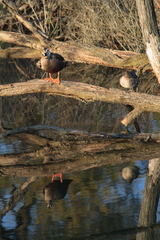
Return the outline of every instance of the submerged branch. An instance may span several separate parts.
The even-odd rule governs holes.
[[[159,151],[160,134],[147,134],[149,133],[134,134],[96,133],[91,133],[75,130],[61,128],[45,125],[37,125],[35,126],[23,127],[11,130],[1,135],[1,137],[8,137],[15,140],[21,141],[28,144],[32,147],[34,145],[33,151],[29,147],[29,152],[25,152],[16,154],[11,154],[1,155],[0,160],[0,172],[2,175],[23,176],[42,176],[49,175],[60,172],[66,173],[70,173],[75,171],[79,171],[107,164],[119,164],[125,161],[126,162],[131,161],[131,155],[132,157],[132,161],[149,159],[158,157]],[[49,139],[44,137],[49,135],[47,131],[51,134]]]
[[[0,175],[23,176],[36,176],[34,177],[50,175],[58,172],[69,173],[77,171],[82,171],[91,168],[109,164],[114,165],[132,161],[143,160],[159,157],[159,143],[156,139],[160,139],[160,135],[148,134],[104,134],[104,137],[85,137],[77,137],[76,133],[74,138],[65,138],[65,135],[58,139],[53,135],[53,140],[38,136],[39,148],[35,147],[35,144],[33,151],[26,152],[15,154],[1,155],[0,160]],[[20,140],[22,133],[20,133],[9,138]],[[32,134],[28,134],[26,138],[24,133],[23,139],[25,141],[30,138],[32,139]],[[151,140],[155,139],[155,141]]]
[[[160,140],[160,134],[142,133],[106,133],[102,132],[98,133],[92,133],[90,132],[65,128],[57,127],[49,125],[32,125],[34,126],[21,127],[10,130],[7,130],[0,134],[0,138],[4,138],[9,136],[12,135],[22,133],[28,133],[35,132],[43,130],[47,130],[51,131],[56,134],[63,137],[66,136],[73,136],[73,139],[71,140],[77,140],[87,137],[87,139],[94,139],[99,140],[103,139],[110,140],[123,139],[127,140],[131,139],[138,140],[142,140],[146,141],[151,140],[155,141]],[[48,143],[45,141],[42,142],[46,145]],[[35,137],[34,139],[32,138],[35,143]],[[31,134],[30,134],[29,137],[33,135]],[[39,140],[39,142],[41,141],[43,140]],[[24,137],[27,138],[27,137],[28,136]]]

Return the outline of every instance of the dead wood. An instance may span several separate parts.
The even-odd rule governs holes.
[[[52,132],[54,141],[58,137],[59,140],[62,137],[63,140],[75,140],[79,141],[86,140],[107,140],[112,142],[112,140],[119,140],[117,141],[126,140],[142,140],[146,142],[149,140],[152,141],[159,142],[160,138],[160,134],[144,133],[103,133],[105,132],[99,133],[93,133],[85,131],[76,130],[72,129],[57,127],[49,125],[32,125],[34,126],[21,127],[10,130],[4,130],[3,128],[3,133],[0,134],[0,138],[3,138],[14,135],[16,137],[20,140],[26,142],[30,141],[30,143],[34,143],[40,146],[43,146],[48,144],[49,139],[39,136],[40,135],[39,131],[48,131]],[[23,133],[25,134],[20,134]]]
[[[1,167],[0,168],[1,175],[22,176],[36,176],[34,177],[50,175],[57,172],[69,173],[77,171],[82,171],[91,168],[95,167],[109,164],[114,165],[132,161],[143,160],[159,157],[159,143],[153,142],[146,143],[148,142],[123,139],[114,140],[112,139],[107,140],[103,139],[95,140],[97,139],[79,140],[62,140],[63,139],[54,141],[54,140],[47,141],[47,145],[31,152],[18,154],[1,155],[0,162]]]
[[[136,0],[137,7],[140,23],[142,31],[143,39],[144,42],[146,46],[146,53],[148,57],[154,72],[157,78],[159,83],[160,83],[160,53],[159,55],[160,44],[159,31],[156,17],[153,0]]]
[[[91,85],[78,82],[62,81],[60,85],[56,85],[39,79],[35,79],[27,82],[10,84],[0,85],[0,97],[9,96],[21,95],[29,93],[35,93],[44,92],[50,94],[59,95],[63,96],[77,99],[85,102],[94,101],[100,101],[104,102],[117,103],[126,105],[130,105],[134,107],[134,110],[129,113],[121,122],[126,126],[139,115],[144,111],[151,112],[160,112],[160,97],[151,95],[134,92],[127,92],[117,89],[112,88],[108,89],[101,87]]]
[[[127,60],[123,60],[122,54],[121,54],[117,50],[117,54],[110,50],[94,46],[83,46],[79,44],[73,43],[64,43],[54,40],[53,39],[51,43],[44,35],[44,33],[42,33],[22,16],[21,13],[17,7],[12,1],[8,0],[3,0],[3,3],[8,9],[18,20],[20,22],[32,32],[36,38],[30,43],[26,39],[23,41],[11,36],[14,33],[9,33],[10,37],[6,36],[9,34],[6,32],[1,32],[0,36],[0,40],[6,42],[11,42],[15,44],[19,44],[25,46],[27,45],[28,47],[41,50],[45,47],[50,47],[53,52],[57,52],[63,55],[67,61],[71,61],[95,64],[103,65],[105,66],[122,68],[137,69],[141,70],[145,68],[147,70],[151,70],[151,67],[149,66],[149,62],[145,54],[138,54],[132,53],[133,58],[127,58]],[[142,8],[138,6],[142,4],[137,0],[137,7],[139,7],[139,16],[143,15],[140,9],[146,14],[149,8]],[[152,17],[151,22],[155,21],[155,13],[150,15],[143,19],[143,23],[145,18],[150,21]],[[24,37],[19,35],[19,37],[26,38],[24,35]],[[154,62],[152,60],[152,68]],[[151,13],[154,9],[150,10]],[[151,23],[150,26],[154,26]],[[146,28],[147,30],[150,28]],[[34,43],[37,42],[37,44]],[[12,55],[12,53],[9,54]]]
[[[1,49],[0,50],[0,57],[3,58],[10,58],[14,59],[25,58],[31,58],[36,59],[34,58],[39,58],[41,57],[41,53],[37,50],[35,49],[31,49],[27,47],[11,47],[13,48]]]
[[[60,54],[68,61],[80,63],[84,63],[102,65],[107,67],[111,67],[131,69],[147,71],[151,71],[152,67],[150,66],[148,58],[145,54],[136,53],[128,51],[123,51],[113,50],[92,46],[83,46],[74,42],[60,42],[53,39],[49,44],[52,51]],[[23,34],[18,33],[1,31],[0,34],[0,41],[7,42],[27,47],[28,48],[21,47],[17,47],[5,49],[0,49],[0,57],[7,58],[41,58],[41,52],[44,47],[39,40],[35,37]]]
[[[35,37],[39,39],[42,45],[43,44],[45,47],[48,42],[48,40],[43,36],[45,35],[40,34],[38,29],[32,24],[24,18],[21,14],[21,13],[14,2],[10,0],[3,0],[3,3],[7,8],[17,19],[20,23],[21,23],[35,35]]]
[[[155,158],[159,156],[159,148],[160,134],[147,134],[143,133],[139,134],[112,134],[100,133],[98,134],[68,129],[60,128],[44,125],[38,125],[36,126],[24,127],[8,131],[7,131],[5,135],[15,140],[19,140],[35,146],[33,151],[17,154],[1,155],[0,160],[0,167],[1,174],[17,175],[32,176],[48,175],[57,172],[61,171],[65,173],[84,170],[90,168],[107,164],[119,164],[124,162],[149,159],[154,157]],[[43,133],[43,137],[39,136],[38,130],[53,132],[52,139],[45,138]],[[30,131],[30,133],[25,133],[26,131]],[[34,131],[37,134],[33,134]],[[6,165],[9,168],[5,168]]]
[[[94,46],[83,46],[74,42],[59,42],[55,40],[49,41],[40,31],[23,17],[20,12],[16,6],[12,1],[8,0],[4,0],[3,3],[15,17],[20,22],[26,27],[33,33],[35,37],[28,36],[9,32],[4,32],[6,31],[0,33],[0,40],[4,42],[9,42],[17,45],[26,46],[35,49],[42,50],[45,46],[50,47],[53,52],[56,52],[64,56],[67,61],[72,61],[80,63],[85,63],[103,65],[109,67],[125,68],[134,69],[147,70],[151,70],[148,60],[145,54],[141,54],[128,52],[128,54],[120,51],[115,51]],[[12,49],[2,51],[2,56],[11,56],[15,58],[17,57],[17,54],[13,54]],[[26,57],[29,57],[29,50],[25,48],[26,53]],[[127,56],[128,55],[127,60],[122,58]],[[19,57],[23,55],[20,53]],[[39,57],[38,53],[36,57]],[[34,58],[34,55],[31,56]]]

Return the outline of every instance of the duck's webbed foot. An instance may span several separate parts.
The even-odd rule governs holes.
[[[58,77],[55,79],[52,78],[52,74],[50,72],[49,74],[49,78],[48,78],[43,79],[49,81],[56,83],[56,84],[60,84],[60,72],[58,72]]]
[[[61,184],[63,181],[62,177],[63,179],[63,174],[61,173],[56,174],[52,175],[52,182],[53,182],[55,177],[59,177],[60,179]]]

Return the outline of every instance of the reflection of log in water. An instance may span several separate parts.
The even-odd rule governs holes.
[[[19,187],[13,196],[12,196],[7,204],[6,203],[4,207],[0,212],[0,218],[1,220],[3,216],[9,211],[15,207],[16,203],[18,203],[24,196],[28,190],[28,188],[31,184],[37,180],[37,177],[31,177]]]
[[[159,157],[159,143],[158,143],[160,136],[157,134],[96,134],[73,130],[68,131],[65,129],[60,130],[59,128],[53,127],[49,126],[50,131],[54,129],[53,134],[54,140],[49,139],[32,134],[26,134],[22,133],[14,134],[14,138],[31,144],[37,143],[38,149],[28,153],[25,152],[20,154],[1,155],[0,160],[0,166],[1,175],[22,176],[45,176],[60,172],[69,173],[76,171],[82,171],[94,167],[109,164],[119,164],[124,162],[130,162],[132,157],[132,161],[150,159]],[[47,126],[39,126],[35,129],[38,130]],[[33,130],[31,126],[29,130]],[[57,134],[59,130],[61,134]]]

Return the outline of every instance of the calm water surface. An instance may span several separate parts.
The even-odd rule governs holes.
[[[125,164],[114,166],[105,166],[95,168],[81,172],[76,172],[70,175],[63,175],[64,179],[71,179],[73,180],[69,186],[68,192],[64,198],[60,200],[55,200],[51,208],[47,208],[47,204],[43,197],[43,189],[51,180],[47,177],[39,178],[30,185],[29,189],[18,203],[1,218],[1,236],[5,239],[73,239],[88,239],[85,237],[90,237],[90,239],[99,239],[99,235],[108,234],[106,239],[135,239],[137,234],[130,232],[131,233],[120,232],[120,230],[128,229],[137,226],[140,207],[142,199],[145,181],[145,177],[148,161],[138,161],[134,164],[141,168],[141,175],[130,184],[122,179],[121,174],[122,168],[127,165]],[[12,184],[14,184],[17,188],[28,179],[26,178],[1,177],[0,186],[0,210],[4,209],[5,205],[9,202],[13,188]],[[160,204],[157,213],[157,222],[160,222]],[[114,234],[109,235],[110,232],[114,232]],[[16,194],[17,189],[13,194]]]

